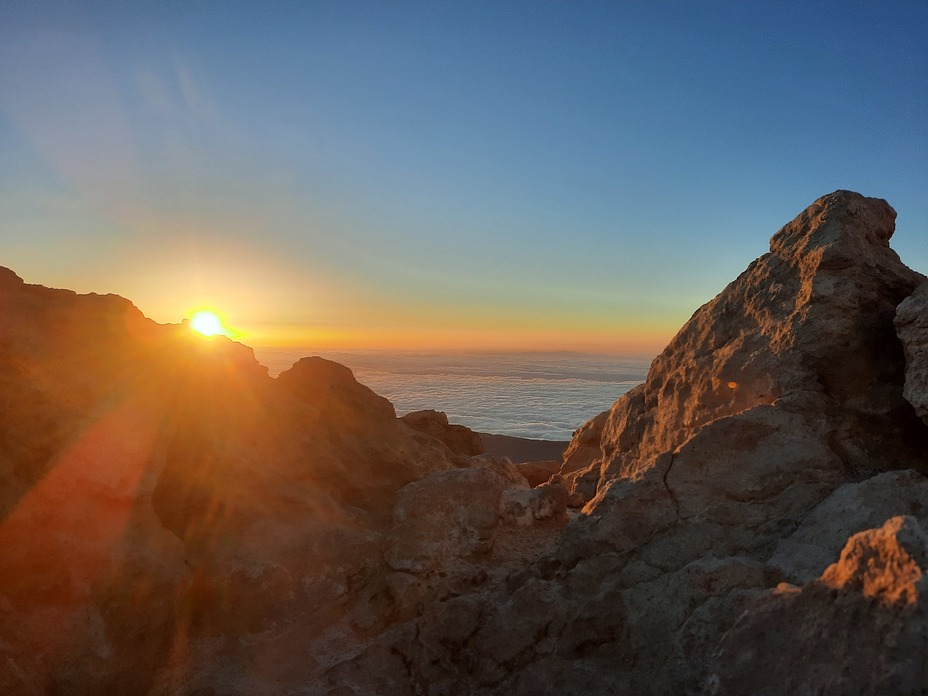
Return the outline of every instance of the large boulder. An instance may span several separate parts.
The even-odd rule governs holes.
[[[659,455],[672,453],[711,423],[763,406],[790,411],[819,431],[814,436],[828,445],[843,468],[858,475],[903,466],[921,466],[926,430],[915,427],[913,410],[902,397],[905,361],[893,324],[896,307],[924,278],[901,263],[888,244],[894,229],[895,212],[886,202],[840,190],[818,200],[771,239],[770,252],[755,261],[713,300],[699,309],[653,363],[646,381],[618,400],[604,421],[601,415],[579,430],[568,452],[566,473],[579,482],[585,499],[612,480],[635,477],[653,465]],[[598,449],[589,446],[597,431],[601,432]],[[577,457],[582,451],[589,459],[583,467]]]

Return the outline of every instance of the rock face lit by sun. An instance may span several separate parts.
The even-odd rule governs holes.
[[[206,310],[202,310],[195,313],[190,319],[190,327],[196,332],[205,336],[221,335],[228,336],[230,332],[223,324],[219,316],[214,312]]]

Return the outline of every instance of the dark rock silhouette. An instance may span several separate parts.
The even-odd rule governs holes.
[[[694,315],[654,362],[646,381],[577,431],[557,475],[517,466],[505,457],[478,454],[472,437],[432,411],[398,420],[390,403],[356,382],[347,368],[315,357],[271,379],[246,346],[147,321],[129,301],[27,285],[8,270],[0,274],[0,693],[274,694],[701,694],[924,693],[928,598],[922,597],[928,554],[928,428],[924,421],[924,277],[904,266],[888,245],[896,213],[883,201],[840,190],[818,200],[774,236],[767,253]]]

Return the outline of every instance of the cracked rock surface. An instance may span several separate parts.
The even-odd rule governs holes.
[[[375,694],[918,694],[928,687],[923,658],[928,627],[924,575],[928,570],[928,432],[912,389],[920,342],[905,332],[922,321],[923,276],[905,267],[889,246],[896,215],[887,202],[840,190],[816,201],[771,238],[770,249],[694,315],[653,364],[646,381],[578,430],[559,473],[534,489],[508,459],[474,455],[447,434],[455,430],[430,412],[416,428],[397,420],[390,404],[353,380],[350,370],[319,359],[306,359],[272,381],[245,347],[221,339],[204,345],[146,320],[127,301],[27,286],[9,271],[0,277],[0,367],[0,504],[0,693],[293,694],[343,696]]]

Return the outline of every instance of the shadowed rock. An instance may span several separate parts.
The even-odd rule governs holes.
[[[905,353],[906,365],[904,395],[922,419],[928,422],[928,283],[924,283],[909,297],[899,305],[895,320],[896,328]]]
[[[926,561],[928,427],[918,416],[920,371],[922,276],[905,267],[888,247],[896,215],[886,202],[840,191],[819,199],[773,237],[768,252],[694,315],[654,363],[646,381],[577,431],[559,474],[533,489],[509,458],[461,455],[442,414],[411,418],[430,436],[396,419],[392,406],[335,363],[307,358],[273,381],[246,348],[226,339],[203,340],[178,327],[155,325],[124,300],[28,286],[9,271],[0,276],[0,496],[0,691],[15,693],[127,693],[476,694],[919,694],[927,686],[928,614],[922,594]]]

